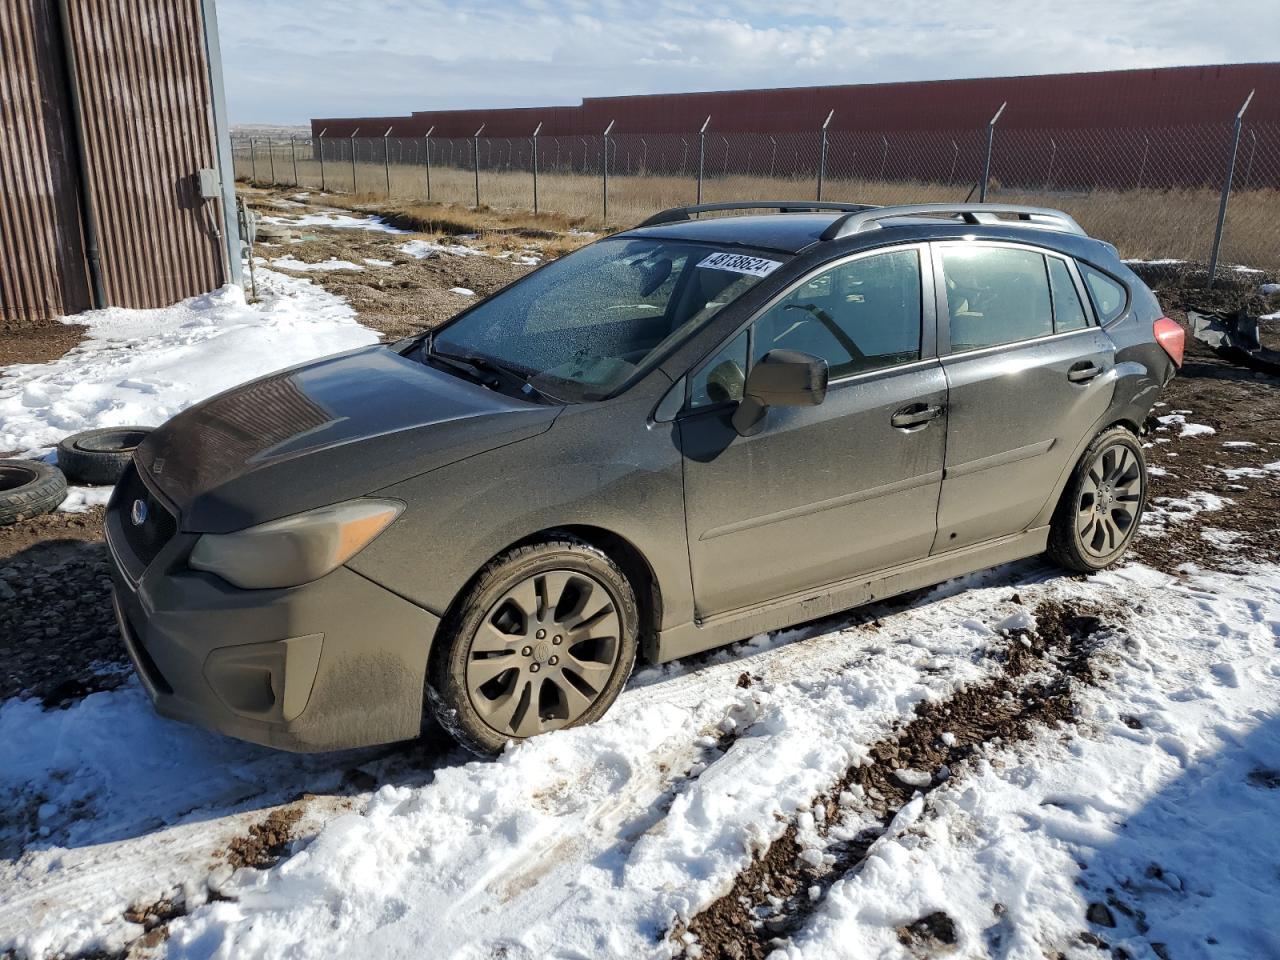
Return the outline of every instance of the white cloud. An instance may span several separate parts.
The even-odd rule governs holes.
[[[425,109],[576,103],[583,97],[687,90],[894,81],[1266,60],[1274,58],[1278,20],[1273,0],[1221,0],[1210,13],[1201,0],[1167,0],[1161,4],[1104,0],[942,3],[931,0],[905,0],[876,6],[813,0],[690,3],[679,0],[590,0],[450,3],[434,0],[372,3],[355,0],[223,0],[218,7],[232,121],[297,122],[313,116],[378,115]]]

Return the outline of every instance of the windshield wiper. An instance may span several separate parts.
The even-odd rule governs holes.
[[[555,399],[531,383],[531,377],[518,368],[484,356],[473,354],[454,354],[441,351],[434,348],[434,337],[429,337],[424,352],[424,359],[435,359],[455,368],[471,374],[477,381],[495,388],[505,379],[512,387],[527,397],[532,395],[543,401],[555,401]]]

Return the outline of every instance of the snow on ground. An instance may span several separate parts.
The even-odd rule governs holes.
[[[1280,834],[1275,825],[1280,812],[1280,569],[1253,569],[1245,579],[1212,573],[1179,580],[1136,566],[1093,577],[1093,587],[1141,599],[1127,639],[1106,661],[1109,679],[1080,695],[1080,725],[1072,731],[1047,731],[1029,746],[980,763],[976,772],[911,803],[874,845],[860,873],[836,884],[803,935],[778,956],[807,958],[899,955],[898,928],[939,910],[953,918],[959,955],[1040,958],[1072,947],[1071,956],[1099,956],[1080,935],[1100,937],[1130,957],[1280,957],[1280,934],[1270,921],[1280,900]]]
[[[1180,426],[1180,431],[1178,435],[1182,437],[1213,434],[1217,431],[1213,427],[1203,424],[1188,422],[1185,415],[1191,411],[1176,411],[1172,414],[1156,417],[1159,422],[1167,426]]]
[[[451,293],[466,297],[471,297],[475,296],[475,292],[470,289],[462,287],[453,287],[448,290]]]
[[[423,259],[441,254],[447,254],[457,256],[490,256],[486,252],[463,244],[440,243],[423,239],[415,239],[404,242],[397,247],[399,251],[408,256]]]
[[[140,424],[157,425],[189,405],[239,383],[309,359],[377,342],[377,334],[359,324],[349,304],[307,281],[262,269],[256,274],[261,302],[248,305],[240,288],[229,287],[158,310],[107,308],[64,319],[87,326],[87,339],[59,360],[45,364],[12,365],[0,371],[0,449],[20,451],[23,456],[44,456],[66,435],[90,428]]]
[[[290,227],[299,227],[314,226],[347,229],[356,229],[393,234],[409,234],[413,231],[395,227],[383,219],[370,216],[354,216],[340,213],[324,211],[293,216],[262,216],[259,222]]]
[[[301,261],[291,256],[286,256],[269,261],[272,267],[302,272],[311,271],[331,271],[340,270],[362,272],[363,267],[347,260],[332,258],[328,260],[312,263]]]

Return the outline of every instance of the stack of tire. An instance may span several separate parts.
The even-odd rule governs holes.
[[[9,525],[50,512],[58,507],[67,496],[68,482],[91,486],[113,485],[119,481],[135,449],[152,429],[138,425],[90,430],[69,436],[58,444],[56,465],[40,460],[0,459],[0,526]]]

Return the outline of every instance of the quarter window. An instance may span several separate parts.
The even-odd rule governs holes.
[[[949,315],[951,351],[961,352],[1041,337],[1053,333],[1053,316],[1044,256],[1034,251],[1012,248],[964,245],[944,248],[942,255]]]
[[[1081,329],[1088,326],[1088,320],[1066,262],[1056,257],[1048,256],[1049,273],[1053,302],[1055,330],[1060,333]]]
[[[910,362],[920,358],[922,304],[920,259],[916,249],[884,253],[845,262],[815,276],[795,287],[757,320],[754,351],[756,361],[774,349],[797,350],[826,360],[832,379]]]
[[[692,380],[689,407],[693,409],[727,401],[742,400],[748,352],[748,332],[743,330],[710,359]]]
[[[1127,298],[1125,289],[1117,282],[1104,274],[1080,263],[1081,271],[1095,306],[1104,324],[1117,318],[1124,310]]]

